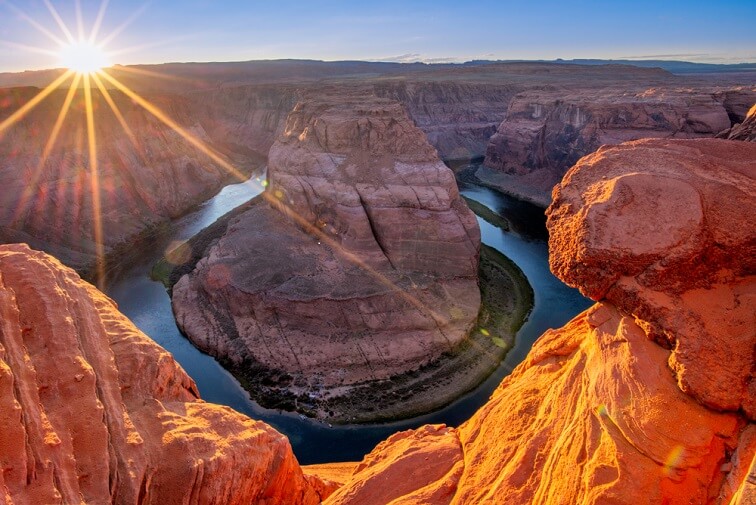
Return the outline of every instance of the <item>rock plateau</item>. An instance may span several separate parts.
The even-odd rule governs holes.
[[[303,403],[317,404],[331,396],[342,396],[357,385],[413,371],[452,351],[465,339],[474,324],[480,303],[477,274],[480,238],[476,220],[459,195],[453,173],[441,162],[421,131],[413,125],[399,103],[361,93],[322,95],[300,102],[289,115],[285,129],[269,153],[267,199],[231,222],[223,235],[191,274],[183,277],[173,288],[173,307],[179,325],[198,347],[224,360],[237,370],[265,370],[267,383],[299,396]]]

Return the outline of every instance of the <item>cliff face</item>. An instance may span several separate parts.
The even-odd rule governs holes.
[[[284,131],[270,151],[268,200],[232,221],[223,237],[198,264],[194,272],[178,281],[173,290],[173,305],[180,326],[199,347],[243,370],[267,369],[266,384],[301,397],[302,404],[319,405],[317,414],[326,416],[328,397],[346,394],[350,387],[414,370],[448,352],[467,336],[476,318],[480,301],[476,275],[480,240],[477,222],[458,194],[454,177],[397,102],[359,93],[349,96],[322,95],[298,104],[290,114]]]
[[[263,158],[267,157],[270,148],[282,130],[287,116],[296,103],[301,92],[297,86],[284,84],[266,85],[262,84],[215,89],[208,91],[190,93],[185,96],[190,103],[193,117],[201,123],[213,145],[228,152]]]
[[[22,245],[0,246],[0,473],[0,502],[17,504],[66,503],[128,503],[149,504],[186,503],[220,504],[243,503],[318,503],[321,499],[310,481],[325,493],[329,485],[302,475],[286,438],[262,422],[253,421],[229,408],[200,401],[195,385],[171,356],[139,331],[118,312],[112,301],[51,257]]]
[[[528,198],[546,206],[549,202],[551,189],[578,159],[604,145],[611,145],[642,138],[683,138],[712,137],[730,125],[728,114],[723,104],[704,91],[680,90],[667,87],[644,89],[628,93],[626,88],[599,90],[587,86],[564,92],[526,92],[518,95],[512,100],[504,120],[490,141],[486,150],[485,165],[501,173],[508,191]]]
[[[183,213],[218,190],[232,176],[181,137],[119,92],[111,90],[110,95],[124,117],[128,130],[124,129],[99,91],[93,89],[93,103],[98,166],[95,174],[89,158],[84,94],[81,89],[73,95],[68,114],[46,159],[43,155],[65,101],[66,90],[58,90],[22,120],[5,132],[0,147],[0,183],[4,189],[0,195],[0,242],[23,241],[52,253],[70,266],[82,268],[93,264],[96,253],[96,222],[101,220],[103,245],[106,252],[142,231]],[[189,101],[177,96],[166,98],[157,96],[149,99],[192,134],[206,143],[209,139],[203,127],[192,115]],[[0,90],[0,117],[4,118],[34,96],[38,90],[31,88]],[[96,216],[97,203],[94,194],[99,194],[100,213]]]
[[[718,138],[722,138],[730,140],[738,140],[750,142],[756,142],[756,103],[750,110],[740,123],[736,123],[733,127],[724,131],[717,135]]]
[[[756,453],[752,374],[754,366],[754,236],[753,222],[741,219],[756,211],[754,177],[756,154],[752,144],[714,140],[676,141],[648,140],[606,148],[581,160],[554,191],[554,204],[548,209],[552,271],[599,302],[562,328],[545,333],[534,345],[528,356],[498,388],[489,402],[457,430],[432,425],[392,436],[364,459],[348,482],[327,500],[327,504],[416,503],[639,503],[750,503],[756,495],[751,467]]]
[[[482,157],[485,153],[488,142],[505,116],[511,98],[522,87],[513,83],[496,84],[492,83],[441,81],[415,81],[405,82],[387,81],[378,83],[373,87],[378,96],[392,99],[401,102],[416,125],[426,134],[429,143],[437,149],[441,157],[446,160],[468,160]]]
[[[750,214],[756,193],[756,148],[753,144],[707,139],[694,141],[641,141],[599,151],[579,161],[556,190],[550,212],[551,267],[559,277],[593,299],[610,301],[624,312],[643,320],[649,337],[673,351],[668,360],[682,390],[716,410],[743,410],[752,418],[756,413],[756,384],[752,383],[756,320],[753,312],[756,263],[756,223],[742,217]]]

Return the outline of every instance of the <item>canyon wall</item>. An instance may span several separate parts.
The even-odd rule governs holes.
[[[705,89],[678,89],[668,86],[639,88],[637,84],[630,87],[595,88],[590,82],[582,86],[556,92],[530,91],[519,94],[510,103],[506,117],[490,140],[486,150],[485,165],[497,172],[499,185],[506,191],[546,206],[549,202],[552,188],[579,158],[594,151],[602,145],[611,145],[642,138],[685,138],[712,137],[731,125],[727,109],[722,103],[729,95],[715,97]],[[731,105],[730,110],[739,110],[737,105]],[[740,99],[740,94],[732,96]],[[756,92],[752,97],[756,101]]]
[[[751,143],[717,140],[644,140],[603,148],[579,161],[554,190],[554,201],[548,211],[551,270],[598,302],[562,328],[548,331],[535,343],[527,358],[504,380],[486,405],[458,429],[434,425],[392,435],[355,467],[351,478],[325,502],[329,504],[448,503],[670,503],[752,503],[756,496],[753,464],[756,453],[756,429],[753,422],[756,279],[756,224],[746,217],[756,213],[756,147]]]
[[[3,245],[0,254],[0,503],[15,504],[81,503],[178,504],[318,503],[334,486],[313,477],[304,477],[285,437],[262,422],[251,420],[227,407],[202,402],[194,383],[168,353],[158,346],[118,312],[113,302],[54,258],[23,245]]]
[[[300,102],[289,115],[285,127],[269,154],[267,199],[235,219],[190,275],[184,276],[173,288],[173,306],[179,325],[197,346],[224,361],[231,369],[253,381],[252,394],[294,395],[292,405],[322,417],[344,418],[333,403],[359,386],[413,371],[453,351],[466,338],[477,317],[480,299],[477,280],[480,239],[476,218],[461,199],[452,173],[443,163],[399,103],[354,90],[339,89],[337,94],[319,93]],[[354,401],[369,408],[369,397]]]
[[[375,84],[374,91],[377,96],[391,99],[401,102],[414,122],[426,135],[429,141],[438,151],[443,160],[470,160],[480,158],[485,154],[488,142],[505,116],[511,98],[522,87],[516,84],[506,82],[498,83],[481,83],[449,80],[407,81],[386,80]]]
[[[84,94],[81,89],[71,97],[71,107],[54,144],[48,145],[66,98],[66,88],[54,92],[22,120],[3,133],[0,149],[0,181],[7,190],[0,195],[0,242],[22,241],[47,251],[83,272],[92,268],[98,248],[95,230],[101,222],[103,249],[117,257],[121,245],[191,209],[233,179],[261,167],[295,103],[307,93],[360,92],[401,103],[411,119],[445,160],[469,160],[486,156],[487,169],[478,171],[482,182],[546,206],[551,187],[578,158],[600,146],[643,137],[708,137],[744,120],[747,110],[756,100],[756,88],[732,79],[700,81],[690,77],[674,76],[665,71],[620,65],[585,66],[548,63],[495,63],[446,66],[300,62],[293,61],[238,64],[174,64],[155,67],[116,67],[109,72],[153,103],[182,128],[210,147],[220,158],[218,164],[114,88],[106,98],[95,88],[92,95],[98,156],[97,174],[93,174],[89,158]],[[5,119],[40,91],[31,87],[0,89],[0,120]],[[111,96],[129,126],[125,129],[110,109]],[[241,172],[231,176],[226,162]],[[98,186],[99,205],[92,194]]]
[[[282,83],[274,85],[249,85],[223,88],[187,93],[186,98],[191,104],[192,115],[201,123],[213,146],[226,152],[245,154],[255,157],[266,158],[271,147],[282,130],[287,116],[303,92],[301,88],[295,85]]]
[[[70,266],[84,270],[94,263],[98,248],[96,242],[101,240],[105,253],[142,232],[180,215],[210,196],[234,177],[226,170],[120,92],[112,90],[106,98],[97,89],[92,92],[94,131],[97,150],[97,167],[90,161],[84,92],[79,90],[71,96],[70,107],[66,100],[67,89],[56,91],[21,120],[3,133],[0,149],[0,242],[25,242],[51,253]],[[150,100],[192,135],[206,143],[210,140],[205,130],[191,112],[191,103],[185,98],[153,96]],[[0,119],[4,119],[39,92],[34,87],[0,90]],[[258,167],[260,161],[237,153],[217,154],[224,160],[234,159],[244,172]],[[110,109],[109,99],[117,106],[127,126],[123,126]],[[68,110],[65,120],[56,127],[61,110]],[[58,129],[57,142],[50,144]],[[98,225],[103,233],[98,237]]]

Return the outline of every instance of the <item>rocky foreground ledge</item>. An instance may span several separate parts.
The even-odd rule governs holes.
[[[551,270],[598,303],[560,329],[547,332],[534,345],[527,358],[501,384],[488,403],[461,427],[429,426],[391,436],[356,466],[350,479],[326,502],[330,504],[370,504],[591,503],[748,504],[756,502],[754,399],[754,349],[756,345],[756,267],[756,223],[749,217],[756,214],[756,144],[721,140],[655,141],[633,142],[603,149],[579,162],[556,189],[549,214]]]
[[[227,504],[271,503],[316,504],[334,487],[313,477],[304,478],[287,439],[263,422],[254,421],[226,407],[201,401],[194,383],[168,353],[134,327],[117,309],[113,302],[52,257],[20,245],[0,245],[0,504],[163,504],[178,503]]]
[[[421,130],[411,122],[401,104],[356,90],[338,90],[301,101],[289,115],[284,130],[269,153],[267,198],[230,222],[224,234],[189,274],[180,279],[173,289],[173,306],[179,326],[199,348],[218,358],[243,381],[251,393],[267,406],[294,409],[339,422],[410,416],[437,407],[475,386],[482,378],[451,381],[441,393],[428,381],[421,387],[393,391],[405,373],[415,373],[457,350],[473,329],[480,307],[478,272],[480,234],[476,219],[459,194],[452,171],[443,164]],[[419,408],[410,397],[426,396]],[[383,405],[394,404],[390,413]]]

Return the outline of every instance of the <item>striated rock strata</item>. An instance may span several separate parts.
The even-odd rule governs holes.
[[[505,116],[509,103],[513,96],[522,87],[512,82],[486,82],[442,80],[414,81],[385,80],[374,84],[374,91],[379,96],[396,100],[402,103],[415,123],[426,135],[430,144],[437,149],[441,158],[445,160],[470,160],[483,157],[489,140]]]
[[[755,103],[741,123],[737,123],[731,128],[724,131],[717,135],[718,138],[722,138],[730,140],[738,140],[750,142],[756,142],[756,105]]]
[[[703,90],[677,89],[667,87],[640,89],[636,84],[629,93],[627,88],[592,89],[586,86],[565,92],[528,91],[517,95],[511,102],[505,118],[490,141],[486,150],[485,165],[499,172],[499,184],[509,191],[542,205],[548,205],[552,188],[578,159],[604,145],[611,145],[642,138],[685,138],[712,137],[731,125],[727,110],[717,99]]]
[[[344,396],[355,386],[415,370],[452,351],[471,331],[480,303],[477,274],[480,239],[476,220],[459,195],[454,177],[397,102],[358,93],[341,96],[325,94],[298,104],[289,116],[284,131],[270,151],[268,203],[261,203],[229,223],[228,229],[191,274],[183,277],[173,288],[173,304],[178,323],[196,345],[261,384],[252,388],[253,393],[266,386],[300,396],[298,406],[319,415],[339,415],[322,403],[330,397]],[[265,380],[252,372],[263,369]]]
[[[756,416],[756,383],[753,378],[756,335],[756,222],[742,217],[751,215],[756,194],[756,146],[749,143],[706,139],[691,141],[639,141],[601,150],[580,160],[555,191],[549,219],[552,270],[567,283],[579,288],[584,295],[596,300],[606,300],[642,321],[650,338],[670,349],[669,366],[675,373],[681,389],[716,410],[743,410],[751,417]]]
[[[195,385],[170,355],[134,327],[107,298],[53,258],[22,245],[0,245],[0,503],[26,504],[71,503],[103,504],[108,503],[150,504],[187,503],[208,504],[257,503],[316,504],[333,486],[314,477],[304,478],[286,438],[262,422],[254,421],[226,407],[200,401]]]
[[[754,224],[741,218],[756,213],[756,153],[752,144],[719,140],[648,140],[606,148],[581,160],[554,191],[554,202],[548,211],[552,270],[599,302],[559,330],[548,331],[536,342],[528,356],[498,388],[488,403],[458,429],[432,425],[394,435],[381,444],[354,469],[351,478],[325,502],[331,504],[626,503],[706,504],[751,503],[756,499],[753,463],[756,452],[752,380],[755,340]]]
[[[233,177],[230,173],[120,92],[112,89],[106,97],[95,88],[92,92],[94,130],[98,163],[95,171],[89,155],[84,91],[79,90],[71,95],[70,106],[66,106],[68,90],[61,89],[54,92],[19,122],[3,132],[0,144],[0,183],[4,189],[0,195],[0,242],[25,242],[51,253],[68,265],[83,271],[92,266],[98,253],[97,241],[101,240],[103,252],[110,253],[118,245],[187,211],[210,196]],[[188,99],[178,96],[149,96],[149,100],[162,110],[187,132],[206,144],[211,140]],[[0,89],[0,122],[37,94],[37,88]],[[224,160],[232,160],[245,172],[257,167],[260,159],[254,152],[227,152],[219,154]],[[109,100],[117,107],[127,126],[123,126],[109,106]],[[55,137],[55,125],[61,110],[68,110]],[[98,237],[98,222],[103,234]]]

